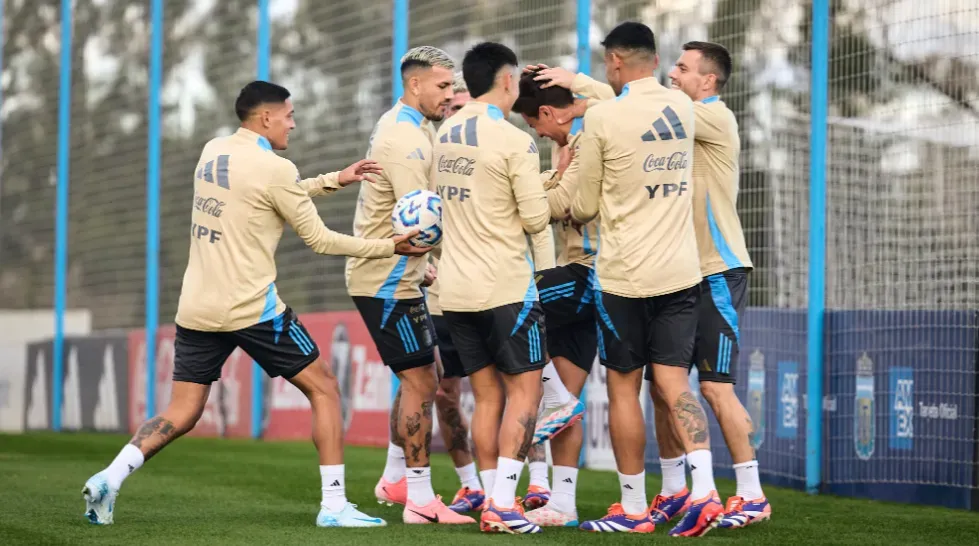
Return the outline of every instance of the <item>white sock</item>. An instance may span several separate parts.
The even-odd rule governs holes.
[[[417,506],[422,507],[426,506],[435,499],[435,494],[432,487],[431,480],[431,467],[422,467],[420,468],[410,468],[407,472],[407,492],[408,500]]]
[[[648,510],[646,499],[645,484],[645,471],[635,475],[627,475],[618,473],[620,483],[621,497],[621,502],[624,512],[629,515],[642,514]]]
[[[321,506],[334,513],[342,512],[347,502],[345,491],[344,464],[338,465],[320,465],[320,470],[322,482],[322,499]]]
[[[114,489],[118,489],[129,475],[137,469],[141,467],[144,462],[144,457],[140,449],[131,444],[126,444],[108,467],[103,472],[110,487]]]
[[[576,486],[578,469],[573,467],[559,466],[553,466],[553,479],[554,485],[548,503],[552,508],[561,512],[568,514],[576,513]]]
[[[687,460],[691,468],[692,484],[691,499],[695,501],[702,499],[712,492],[716,490],[712,468],[712,455],[710,451],[706,449],[700,449],[687,454]]]
[[[497,469],[492,469],[490,470],[484,470],[479,472],[482,483],[484,486],[484,494],[487,499],[489,499],[492,493],[493,487],[494,487],[497,473]]]
[[[523,469],[524,462],[504,457],[499,457],[495,484],[493,488],[492,496],[492,500],[495,505],[500,508],[513,508],[515,501],[517,484]]]
[[[387,460],[383,474],[384,479],[391,483],[396,483],[405,477],[406,468],[405,457],[403,449],[390,442],[388,448]]]
[[[559,407],[568,403],[572,397],[570,393],[562,382],[552,361],[549,361],[545,367],[542,374],[543,390],[543,403],[545,408],[552,408]]]
[[[477,474],[475,463],[471,463],[462,467],[458,467],[455,469],[460,480],[461,487],[467,487],[475,491],[483,489]]]
[[[686,477],[685,466],[686,458],[684,454],[679,457],[670,459],[660,458],[660,462],[662,477],[662,487],[660,495],[667,497],[680,493],[686,486]]]
[[[736,491],[736,495],[748,500],[755,500],[764,497],[764,494],[760,482],[758,464],[757,459],[747,462],[733,465],[736,475],[737,486]]]
[[[529,481],[529,485],[537,486],[550,491],[550,486],[548,482],[548,467],[546,462],[530,462],[528,464],[530,477]]]

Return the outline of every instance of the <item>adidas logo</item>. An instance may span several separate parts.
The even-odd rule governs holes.
[[[413,159],[424,160],[425,158],[423,152],[419,149],[421,148],[415,148],[417,149],[405,157],[408,159]]]
[[[627,484],[622,487],[625,489],[633,490],[633,488],[629,485]]]
[[[658,139],[662,141],[671,140],[675,138],[679,140],[687,138],[685,131],[679,118],[676,113],[671,107],[667,106],[662,112],[665,119],[661,118],[656,120],[653,124],[653,130],[648,131],[642,135],[641,140],[645,142],[650,142]],[[672,134],[670,129],[672,126]],[[667,124],[668,120],[669,126]]]
[[[341,484],[339,480],[336,480],[330,484],[329,487],[340,487],[341,485]]]
[[[512,474],[508,476],[507,479],[510,480],[516,481],[518,479],[516,474]]]
[[[132,473],[135,469],[136,468],[132,465],[127,465],[129,470],[129,473]]]
[[[565,478],[563,481],[563,483],[567,483],[572,484],[574,483],[572,479],[570,478]]]
[[[535,142],[531,142],[530,146],[527,153],[534,154],[538,154],[539,152],[538,147],[537,147]]]

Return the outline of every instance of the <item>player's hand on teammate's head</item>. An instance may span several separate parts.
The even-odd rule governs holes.
[[[569,122],[575,118],[584,116],[587,110],[588,100],[586,99],[575,98],[572,107],[563,113],[555,117],[555,123],[562,124]]]
[[[437,270],[435,266],[430,263],[427,264],[422,285],[427,287],[433,284],[437,278]]]
[[[421,230],[415,230],[409,233],[401,235],[396,235],[391,238],[395,244],[395,254],[407,256],[421,256],[431,251],[432,247],[423,248],[412,245],[409,240],[419,234]]]
[[[536,71],[547,69],[549,68],[547,64],[539,63],[537,64],[529,64],[524,67],[522,72],[526,74],[527,73],[538,72]]]
[[[367,180],[373,183],[373,179],[369,175],[373,175],[380,174],[383,170],[375,160],[365,159],[357,162],[340,171],[338,181],[341,186],[346,186],[356,182]]]
[[[554,86],[563,87],[570,90],[576,74],[562,67],[548,67],[545,65],[538,65],[540,68],[534,78],[535,81],[542,81],[546,82],[541,85],[542,89]]]

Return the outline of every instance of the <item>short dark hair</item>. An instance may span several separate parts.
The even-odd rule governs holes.
[[[723,46],[717,43],[698,41],[686,42],[682,47],[683,51],[699,51],[704,59],[710,65],[710,72],[715,74],[717,78],[717,82],[716,87],[718,91],[722,89],[729,79],[733,70],[733,63],[732,58],[728,50]]]
[[[656,54],[656,44],[654,35],[651,29],[643,23],[627,21],[620,24],[610,31],[601,44],[607,50],[616,50],[635,51],[647,53],[651,56]]]
[[[255,80],[243,87],[238,96],[235,102],[235,112],[240,121],[245,121],[257,107],[263,104],[280,104],[285,102],[291,95],[286,88],[276,84],[259,80]]]
[[[504,66],[518,66],[516,54],[508,47],[500,43],[488,42],[483,42],[472,47],[465,55],[463,61],[463,77],[472,98],[477,98],[487,93],[492,89],[497,75]]]
[[[519,96],[512,107],[512,111],[533,118],[538,118],[540,106],[549,106],[561,108],[573,105],[573,96],[570,90],[556,85],[546,88],[542,87],[547,82],[534,80],[540,70],[536,70],[525,74],[519,80]]]

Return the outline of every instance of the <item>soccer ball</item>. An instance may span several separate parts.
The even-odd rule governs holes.
[[[395,234],[401,235],[419,229],[420,233],[409,240],[413,245],[419,247],[434,247],[440,243],[442,236],[442,204],[441,199],[436,193],[425,190],[415,190],[406,194],[398,200],[393,210],[392,219]]]

